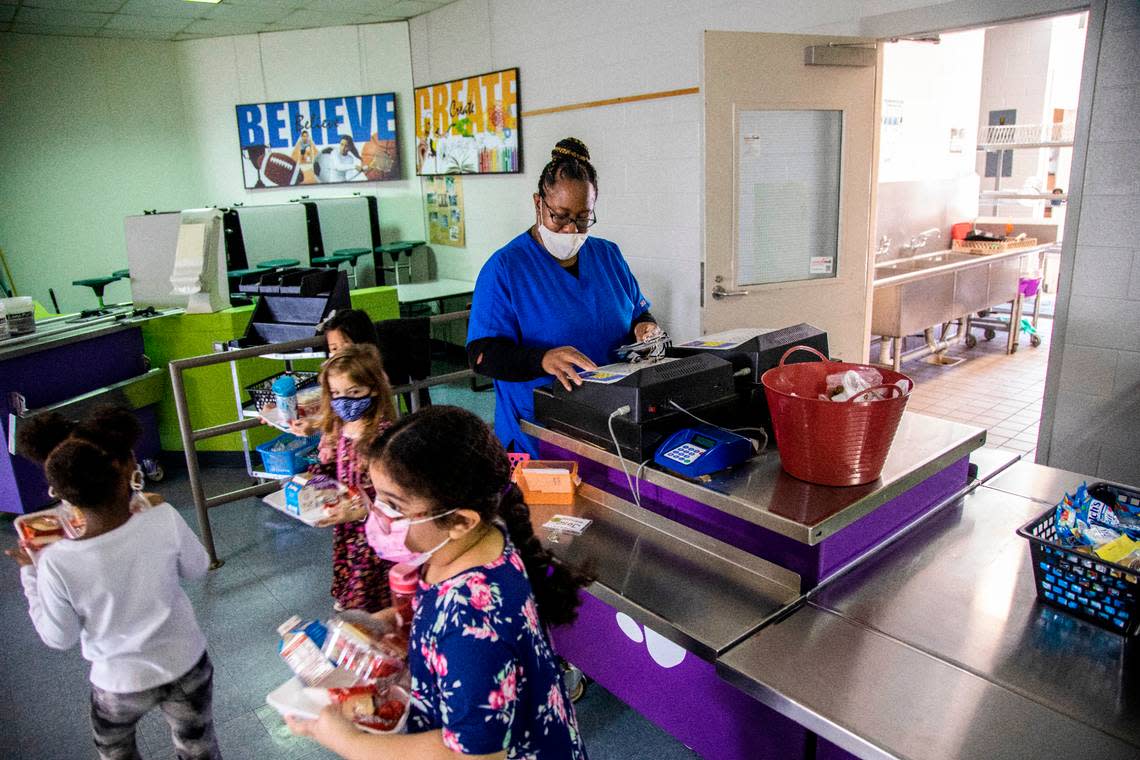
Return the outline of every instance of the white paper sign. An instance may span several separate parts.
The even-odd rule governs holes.
[[[593,521],[589,519],[563,515],[557,514],[542,526],[548,530],[577,535],[581,535]]]
[[[819,256],[810,258],[810,274],[829,274],[832,272],[833,258],[826,256]]]

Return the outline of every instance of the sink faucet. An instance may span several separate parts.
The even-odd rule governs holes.
[[[884,234],[880,239],[875,254],[876,260],[889,254],[892,239]]]
[[[930,228],[919,233],[910,239],[909,243],[902,245],[902,249],[914,252],[925,246],[930,238],[940,239],[940,230],[937,228]]]

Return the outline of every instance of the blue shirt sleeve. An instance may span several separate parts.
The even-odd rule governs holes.
[[[476,282],[473,297],[467,339],[468,343],[481,338],[496,337],[507,338],[519,343],[521,334],[517,312],[511,299],[500,256],[494,255],[482,268]]]
[[[515,723],[514,712],[518,707],[519,663],[512,649],[497,635],[490,637],[480,634],[483,630],[470,627],[465,629],[453,629],[442,636],[437,643],[435,671],[443,701],[440,707],[444,745],[454,751],[472,755],[491,754],[507,749],[511,744],[511,726]]]

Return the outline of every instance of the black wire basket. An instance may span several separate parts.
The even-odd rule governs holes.
[[[275,405],[275,395],[272,389],[272,385],[277,378],[291,374],[297,385],[298,390],[316,385],[319,381],[319,372],[296,371],[291,373],[285,372],[279,373],[263,380],[244,387],[260,411],[269,406]]]

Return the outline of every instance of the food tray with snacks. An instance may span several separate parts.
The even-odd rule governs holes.
[[[995,240],[952,240],[952,251],[961,252],[979,255],[986,255],[1021,249],[1031,248],[1037,245],[1037,238],[1023,238],[1019,239]]]
[[[85,525],[82,514],[77,510],[58,507],[18,516],[14,521],[14,526],[17,532],[20,546],[25,549],[34,562],[39,552],[48,545],[64,538],[75,538],[83,534]]]
[[[1130,637],[1140,632],[1140,553],[1134,548],[1140,535],[1133,528],[1140,523],[1140,491],[1105,483],[1097,483],[1087,488],[1088,501],[1094,507],[1082,513],[1067,494],[1062,502],[1020,528],[1018,534],[1029,541],[1037,596],[1041,601],[1100,627]],[[1074,544],[1072,526],[1077,526],[1077,531],[1104,535],[1099,546],[1091,539]],[[1123,516],[1124,524],[1114,517],[1106,519],[1096,516],[1106,505],[1113,514]],[[1109,522],[1115,522],[1115,529],[1102,527]],[[1078,498],[1086,489],[1083,484],[1077,491]]]
[[[343,715],[363,731],[376,734],[394,734],[403,732],[406,725],[410,696],[404,688],[394,684],[387,686],[365,686],[334,688],[305,687],[298,678],[293,677],[267,695],[266,702],[283,716],[292,716],[305,719],[316,719],[323,708],[332,704],[338,704]]]
[[[263,498],[264,503],[312,527],[327,527],[336,524],[360,520],[367,516],[369,506],[366,494],[353,487],[344,485],[332,478],[318,474],[307,472],[292,476],[281,490],[269,494]]]

